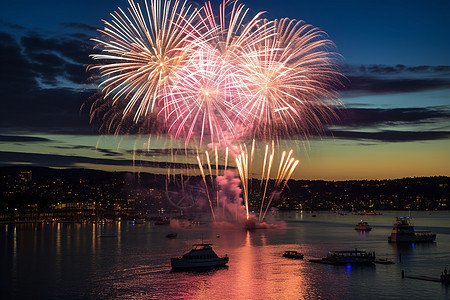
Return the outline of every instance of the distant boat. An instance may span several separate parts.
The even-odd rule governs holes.
[[[377,259],[373,262],[380,264],[395,264],[395,263],[386,259]]]
[[[228,256],[220,257],[212,250],[212,244],[194,244],[191,251],[185,254],[181,257],[171,258],[171,263],[172,269],[188,269],[205,268],[223,266],[227,264],[229,260]]]
[[[303,259],[304,255],[303,254],[296,251],[285,251],[283,255],[283,257],[290,258],[299,259]]]
[[[432,242],[436,239],[436,235],[430,231],[416,231],[413,226],[410,222],[411,217],[397,217],[395,222],[390,236],[388,237],[388,241],[392,243],[403,243],[426,242]]]
[[[170,239],[177,238],[177,233],[170,233],[166,235],[166,238],[172,238]]]
[[[361,222],[359,222],[359,223],[355,225],[354,229],[356,230],[365,231],[370,231],[372,229],[368,223],[361,220]]]
[[[356,250],[344,251],[330,251],[326,257],[319,259],[310,259],[309,261],[311,262],[327,264],[372,264],[375,260],[375,252],[370,252],[362,251],[355,249]]]

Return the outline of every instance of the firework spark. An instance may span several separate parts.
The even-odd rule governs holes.
[[[290,150],[287,156],[285,151],[283,151],[277,171],[277,175],[273,178],[275,180],[270,188],[272,192],[266,205],[264,205],[272,172],[273,164],[275,157],[275,152],[274,143],[272,143],[271,155],[268,155],[269,145],[266,145],[263,166],[261,173],[260,188],[263,194],[260,205],[259,221],[262,222],[266,215],[272,201],[276,193],[281,194],[286,185],[300,161],[292,157],[293,149]],[[248,151],[245,144],[240,146],[241,152],[236,157],[236,167],[237,167],[243,188],[243,193],[244,205],[246,206],[247,216],[247,220],[249,217],[249,191],[250,193],[249,182],[251,179],[249,176],[249,168]],[[255,143],[252,143],[251,153],[253,154],[254,152]]]
[[[203,39],[214,48],[218,50],[223,57],[227,60],[236,62],[236,59],[241,55],[245,55],[246,51],[251,51],[260,43],[274,34],[274,28],[271,22],[264,22],[260,17],[264,12],[257,13],[251,20],[247,22],[248,13],[249,9],[235,1],[223,1],[219,8],[219,18],[216,18],[210,2],[206,2],[204,8],[199,14],[202,24],[201,29],[203,33]],[[231,11],[228,14],[226,7],[230,2],[233,3]]]

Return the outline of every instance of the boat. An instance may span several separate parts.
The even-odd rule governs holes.
[[[430,231],[416,231],[413,226],[410,222],[411,217],[397,217],[392,230],[391,234],[388,238],[389,243],[404,243],[427,242],[432,242],[436,239],[436,235]]]
[[[177,233],[170,233],[166,235],[166,238],[172,238],[170,239],[177,238]]]
[[[372,264],[375,260],[375,252],[369,252],[358,250],[355,247],[355,250],[343,251],[330,251],[326,257],[319,259],[310,259],[309,261],[311,262],[327,264],[368,264]]]
[[[229,260],[228,256],[220,257],[214,252],[212,248],[212,244],[200,243],[202,244],[193,244],[191,251],[187,253],[180,257],[171,258],[171,263],[172,269],[186,269],[207,268],[214,267],[223,266],[227,264]]]
[[[373,262],[380,264],[395,264],[395,262],[387,260],[388,259],[377,259]]]
[[[283,257],[290,258],[299,259],[303,259],[304,255],[303,254],[296,251],[285,251],[283,255]]]
[[[356,230],[365,231],[370,231],[372,229],[368,223],[361,220],[361,222],[359,222],[359,223],[355,225],[354,229]]]

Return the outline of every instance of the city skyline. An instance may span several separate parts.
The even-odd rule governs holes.
[[[413,1],[405,8],[400,1],[369,3],[346,1],[338,5],[333,1],[323,1],[319,3],[284,1],[282,5],[252,0],[243,2],[253,15],[260,11],[267,11],[265,16],[270,19],[285,17],[300,19],[327,32],[344,58],[343,71],[347,78],[346,88],[340,91],[340,97],[346,108],[342,118],[321,136],[311,137],[309,141],[292,139],[281,143],[284,148],[294,148],[294,155],[302,161],[293,175],[293,179],[323,179],[328,180],[400,178],[404,177],[450,175],[450,60],[446,52],[450,44],[450,22],[446,17],[450,4],[444,1],[429,3]],[[100,19],[107,19],[115,9],[128,7],[127,1],[98,1],[94,7],[87,1],[49,1],[43,4],[29,1],[12,3],[0,13],[0,58],[2,62],[2,110],[0,114],[0,165],[31,165],[63,168],[72,167],[124,171],[128,170],[164,173],[171,154],[167,149],[184,147],[163,136],[137,139],[133,136],[102,136],[89,124],[88,109],[80,107],[96,92],[96,87],[89,81],[86,66],[92,62],[89,58],[93,44],[89,39],[98,35],[94,30],[103,27]],[[264,144],[258,144],[258,149],[263,152]],[[151,149],[142,156],[141,149]],[[213,0],[212,5],[217,8],[219,3]]]

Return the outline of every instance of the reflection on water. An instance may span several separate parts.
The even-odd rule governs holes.
[[[0,225],[0,261],[3,269],[0,281],[7,298],[87,298],[164,299],[168,298],[203,299],[339,299],[445,298],[449,296],[449,289],[439,283],[401,279],[401,270],[413,275],[438,276],[444,266],[450,266],[450,233],[447,213],[421,217],[416,223],[427,224],[426,218],[433,218],[429,223],[438,234],[437,243],[425,244],[389,244],[386,239],[392,228],[394,214],[368,217],[366,221],[374,228],[370,233],[354,231],[353,226],[359,221],[356,216],[319,213],[314,218],[309,214],[284,212],[279,216],[288,221],[286,228],[250,231],[212,227],[208,225],[186,229],[177,229],[178,239],[165,239],[166,234],[176,230],[167,226],[157,226],[150,224],[107,223],[102,225],[65,223]],[[226,254],[231,258],[227,267],[199,272],[170,272],[170,257],[182,255],[190,250],[192,244],[200,242],[202,237],[212,244],[219,257]],[[396,261],[395,265],[356,266],[352,265],[335,266],[309,263],[307,259],[324,257],[331,250],[347,250],[356,248],[376,252],[378,257]],[[305,254],[305,259],[298,260],[281,257],[285,250],[295,250]]]

